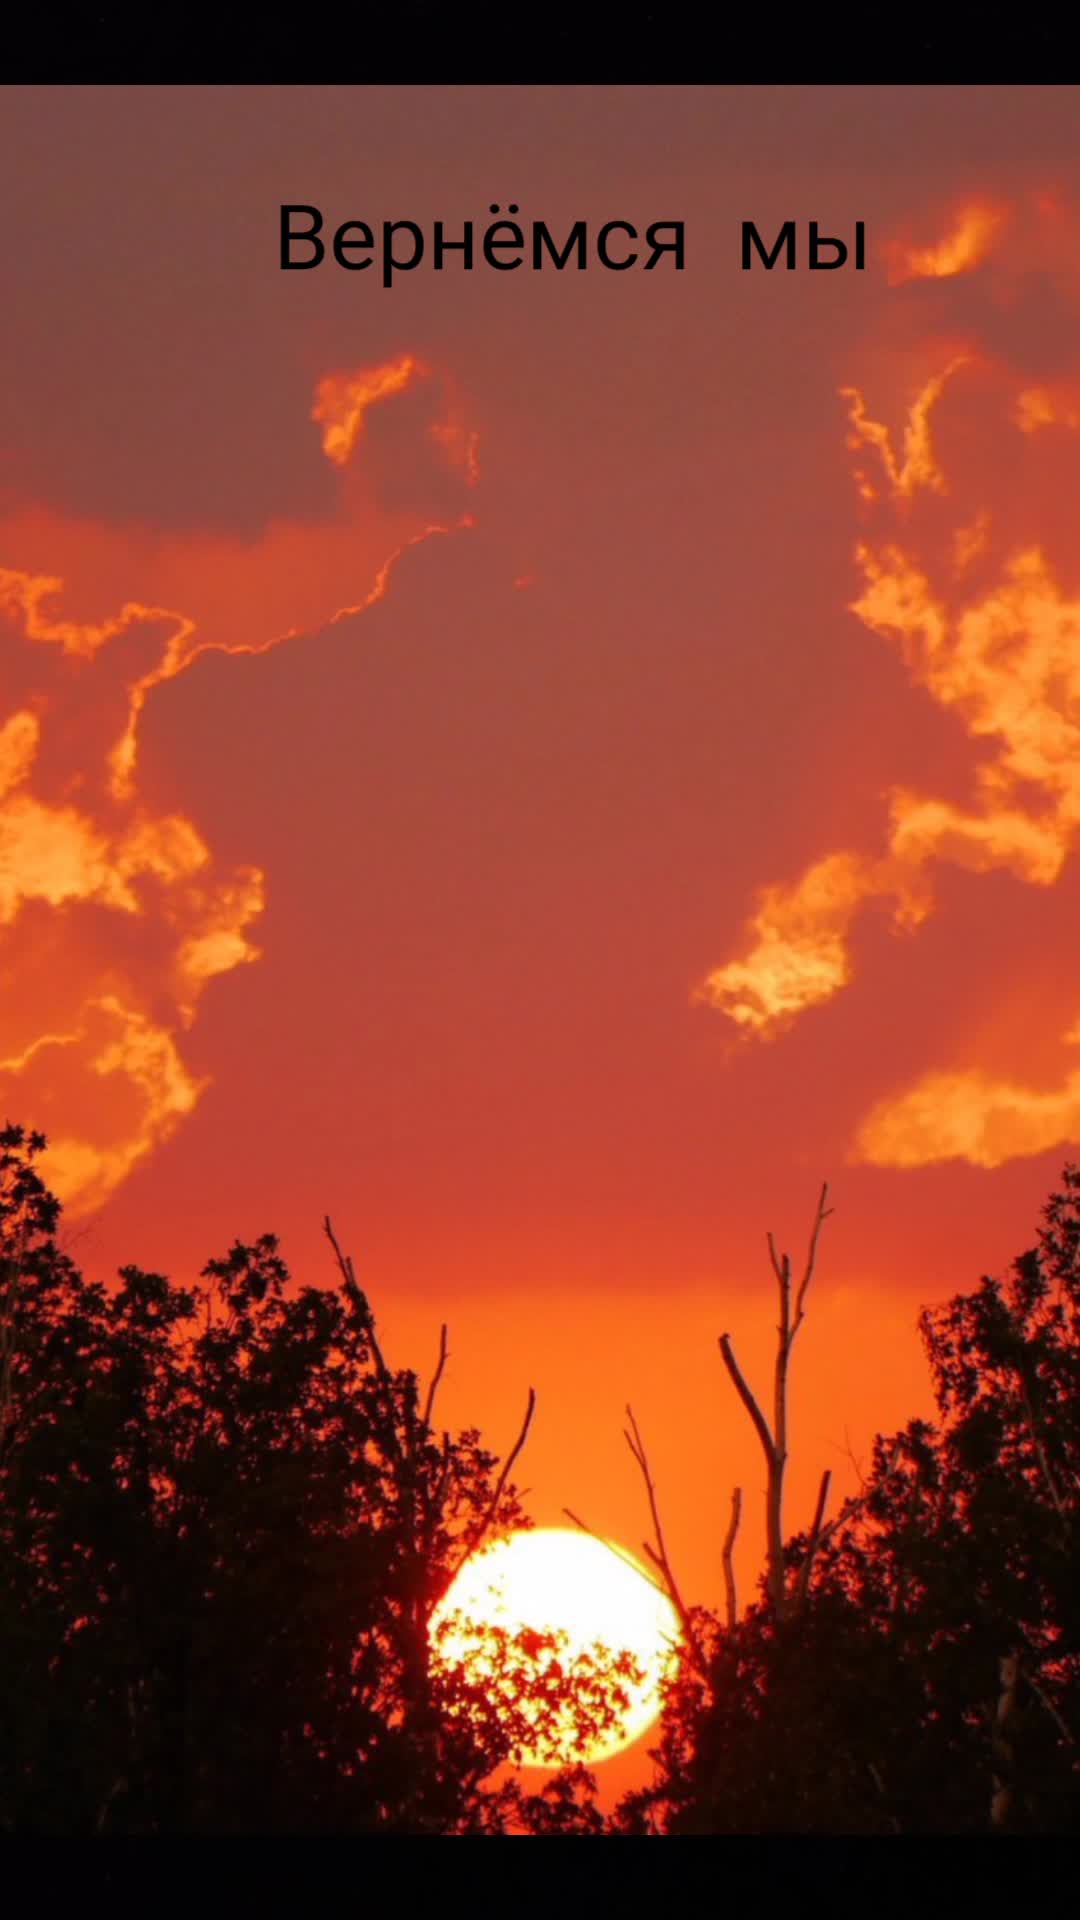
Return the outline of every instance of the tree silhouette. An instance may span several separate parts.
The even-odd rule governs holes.
[[[386,1366],[368,1302],[343,1256],[337,1287],[292,1286],[273,1235],[235,1245],[188,1289],[128,1266],[113,1291],[84,1277],[53,1239],[59,1208],[35,1168],[45,1140],[10,1126],[0,1136],[0,1769],[0,1824],[9,1831],[464,1832],[528,1825],[529,1796],[484,1786],[521,1732],[512,1715],[451,1712],[454,1676],[432,1674],[427,1621],[463,1558],[488,1533],[528,1524],[512,1482],[474,1430],[438,1433],[432,1425],[436,1377],[422,1403],[417,1375]],[[593,1672],[571,1697],[585,1739],[592,1711],[611,1713],[610,1676]],[[529,1704],[535,1738],[557,1708],[564,1735],[567,1689],[547,1685]],[[519,1694],[535,1684],[534,1669],[518,1658]],[[514,1649],[504,1658],[506,1698],[513,1698]],[[579,1780],[563,1800],[583,1802]]]
[[[802,1598],[796,1619],[776,1607],[768,1578],[764,1600],[733,1626],[703,1616],[698,1636],[710,1649],[707,1676],[685,1669],[667,1701],[655,1785],[625,1800],[617,1823],[624,1832],[1076,1832],[1080,1823],[1080,1169],[1069,1167],[1046,1207],[1037,1247],[1017,1260],[1006,1280],[985,1278],[978,1288],[920,1316],[939,1411],[936,1424],[915,1419],[898,1435],[877,1438],[871,1475],[827,1530],[820,1521],[785,1545],[784,1564]]]
[[[87,1278],[55,1241],[60,1208],[37,1171],[44,1138],[9,1125],[0,1134],[0,1820],[6,1832],[582,1834],[1077,1832],[1080,1821],[1080,1168],[1067,1167],[1034,1246],[1008,1272],[920,1316],[938,1412],[878,1441],[859,1492],[826,1524],[824,1483],[810,1527],[789,1540],[780,1534],[788,1366],[827,1209],[823,1192],[800,1284],[772,1248],[781,1305],[771,1421],[765,1419],[726,1341],[723,1360],[753,1418],[769,1465],[768,1550],[759,1599],[739,1617],[733,1585],[738,1491],[724,1544],[725,1612],[686,1605],[672,1570],[644,1440],[629,1408],[627,1439],[647,1491],[654,1538],[647,1551],[684,1624],[684,1657],[667,1684],[654,1779],[605,1820],[580,1755],[617,1724],[636,1668],[618,1649],[572,1654],[559,1632],[447,1620],[457,1652],[432,1639],[432,1615],[466,1557],[503,1530],[528,1524],[511,1477],[536,1409],[532,1391],[520,1432],[501,1465],[473,1428],[454,1434],[434,1424],[448,1348],[444,1327],[431,1383],[387,1365],[367,1297],[331,1229],[336,1284],[294,1285],[271,1234],[210,1261],[191,1288],[127,1266],[112,1289]],[[512,1763],[539,1753],[561,1766],[541,1793],[525,1792]]]

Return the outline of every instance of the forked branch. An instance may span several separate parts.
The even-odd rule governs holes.
[[[806,1299],[815,1269],[822,1226],[833,1210],[827,1206],[828,1186],[823,1182],[810,1236],[803,1269],[792,1304],[792,1269],[789,1255],[779,1254],[771,1232],[766,1237],[771,1266],[778,1285],[779,1315],[773,1389],[773,1418],[771,1427],[740,1367],[727,1332],[720,1336],[718,1344],[727,1372],[751,1420],[765,1455],[767,1474],[767,1580],[770,1599],[778,1619],[787,1607],[783,1535],[783,1486],[788,1453],[788,1370],[793,1343],[805,1316]],[[815,1524],[815,1536],[820,1529],[820,1518]],[[827,1495],[827,1476],[823,1488]]]
[[[379,1344],[373,1316],[369,1309],[364,1295],[357,1282],[351,1256],[344,1254],[334,1233],[329,1215],[324,1217],[324,1231],[331,1245],[344,1284],[346,1295],[353,1307],[366,1323],[365,1330],[386,1404],[389,1448],[400,1467],[405,1463],[405,1451],[398,1433],[397,1423],[400,1411],[392,1377]]]
[[[324,1230],[333,1250],[337,1264],[342,1275],[347,1296],[354,1307],[366,1310],[366,1299],[356,1280],[352,1258],[343,1253],[332,1227],[330,1217],[326,1216],[324,1220]],[[372,1316],[368,1313],[368,1335],[377,1370],[384,1383],[390,1384],[390,1375],[379,1344]]]
[[[634,1414],[628,1404],[626,1411],[630,1429],[624,1429],[624,1436],[641,1473],[645,1485],[653,1528],[655,1545],[646,1540],[643,1544],[644,1551],[660,1574],[667,1594],[674,1608],[694,1664],[702,1678],[708,1680],[708,1665],[689,1611],[683,1599],[668,1553],[664,1538],[657,1494],[647,1455]]]

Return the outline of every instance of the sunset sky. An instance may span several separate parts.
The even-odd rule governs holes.
[[[648,1445],[672,1552],[687,1597],[716,1602],[730,1487],[746,1489],[739,1573],[748,1598],[760,1561],[762,1460],[716,1351],[725,1330],[754,1382],[764,1383],[776,1316],[765,1229],[799,1255],[823,1178],[835,1202],[794,1370],[789,1528],[806,1525],[822,1468],[847,1493],[874,1434],[930,1407],[915,1315],[1031,1243],[1040,1205],[1080,1135],[1080,995],[1075,962],[1080,781],[1080,143],[1077,88],[233,89],[4,89],[5,278],[0,436],[0,1093],[7,1116],[49,1132],[68,1245],[96,1273],[130,1261],[186,1277],[235,1239],[274,1229],[296,1274],[331,1281],[322,1215],[351,1249],[395,1362],[430,1370],[443,1318],[451,1327],[443,1415],[508,1446],[532,1385],[539,1409],[519,1475],[537,1520],[558,1523],[564,1506],[639,1550],[648,1512],[621,1430],[629,1399]],[[577,219],[686,222],[686,270],[407,274],[278,271],[278,205],[304,201],[341,220],[477,221],[511,200],[561,234]],[[742,220],[868,232],[866,271],[739,271]]]

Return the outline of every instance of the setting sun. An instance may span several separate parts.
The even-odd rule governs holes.
[[[463,1672],[489,1700],[507,1668],[496,1649],[510,1647],[517,1664],[511,1670],[520,1678],[523,1667],[531,1674],[534,1698],[524,1709],[525,1723],[538,1729],[535,1743],[522,1742],[517,1758],[525,1765],[558,1766],[574,1760],[592,1763],[615,1755],[645,1732],[660,1712],[662,1679],[672,1665],[680,1628],[672,1603],[633,1556],[617,1545],[564,1529],[539,1529],[510,1534],[467,1562],[433,1614],[430,1631],[438,1670]],[[554,1703],[546,1739],[540,1731],[546,1708]]]

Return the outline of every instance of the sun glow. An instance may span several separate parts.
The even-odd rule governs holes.
[[[432,1616],[430,1631],[435,1671],[462,1682],[462,1712],[501,1714],[501,1702],[520,1719],[520,1733],[510,1739],[518,1764],[554,1767],[577,1761],[592,1763],[613,1756],[642,1735],[660,1714],[662,1680],[674,1667],[681,1632],[675,1609],[642,1565],[620,1547],[565,1528],[512,1533],[467,1561]]]

